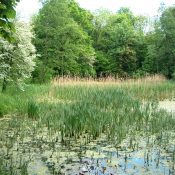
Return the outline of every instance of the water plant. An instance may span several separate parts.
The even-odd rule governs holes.
[[[29,102],[28,100],[27,111],[28,117],[32,119],[37,119],[39,116],[39,106],[35,101],[31,100]]]

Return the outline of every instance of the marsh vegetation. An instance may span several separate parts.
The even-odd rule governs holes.
[[[167,81],[154,82],[148,81],[137,81],[120,83],[114,82],[109,83],[101,82],[67,82],[56,82],[46,85],[29,85],[25,92],[14,92],[15,90],[12,86],[6,93],[0,94],[1,101],[0,144],[0,174],[85,174],[173,174],[175,166],[175,115],[157,107],[160,100],[168,99],[172,100],[175,95],[175,83]]]

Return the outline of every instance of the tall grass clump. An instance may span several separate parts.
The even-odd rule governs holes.
[[[28,101],[27,110],[28,118],[35,119],[37,119],[39,116],[39,106],[34,100],[30,100]]]

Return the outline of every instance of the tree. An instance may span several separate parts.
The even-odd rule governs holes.
[[[147,49],[146,57],[145,57],[142,67],[142,71],[143,69],[144,73],[153,74],[158,73],[157,66],[157,61],[156,61],[158,57],[157,54],[157,47],[158,45],[155,31],[154,31],[147,33],[146,39]]]
[[[112,20],[110,35],[111,40],[110,43],[111,48],[109,49],[108,54],[110,55],[111,59],[111,67],[112,71],[114,74],[118,74],[122,76],[126,76],[127,74],[131,74],[136,68],[136,60],[137,62],[136,56],[136,52],[134,48],[134,46],[136,42],[136,37],[132,23],[126,14],[121,13],[121,14],[116,15]]]
[[[159,71],[168,77],[171,78],[173,73],[175,70],[175,29],[175,7],[168,7],[170,8],[165,8],[160,18],[160,27],[161,27],[159,32],[160,32],[162,37],[160,40],[161,45],[160,46],[158,52],[159,50]]]
[[[73,13],[72,6],[72,1],[62,0],[50,0],[46,1],[39,13],[34,20],[34,26],[35,24],[34,30],[36,34],[36,37],[34,41],[36,47],[39,54],[41,55],[39,63],[37,68],[33,75],[34,79],[40,82],[43,82],[56,76],[61,75],[70,75],[85,76],[94,74],[93,64],[94,60],[94,50],[91,43],[91,40],[84,28],[74,20],[75,15],[78,19],[79,16],[74,13],[73,17],[71,14]]]
[[[81,27],[84,31],[90,35],[93,29],[93,18],[94,18],[91,12],[80,7],[78,3],[73,0],[69,0],[68,6],[70,11],[70,15],[79,26],[81,26]]]
[[[15,24],[16,32],[15,36],[16,40],[13,44],[6,41],[2,39],[0,41],[0,78],[3,82],[2,91],[5,91],[8,82],[13,82],[17,84],[18,85],[22,85],[23,81],[31,76],[31,73],[34,69],[35,64],[34,60],[36,55],[35,54],[35,48],[32,44],[31,41],[33,36],[31,32],[31,27],[27,24],[22,23],[20,22],[16,22]]]
[[[153,31],[147,34],[148,48],[147,56],[144,63],[143,67],[144,71],[151,73],[160,73],[164,75],[169,78],[172,78],[173,73],[175,70],[175,47],[174,49],[175,43],[175,30],[174,32],[175,26],[175,7],[171,7],[167,8],[164,6],[162,6],[161,11],[160,17],[155,20],[154,29]]]
[[[12,38],[12,34],[14,31],[14,26],[12,21],[10,20],[13,19],[14,19],[16,15],[15,7],[18,1],[19,3],[19,0],[18,0],[0,0],[0,36],[10,41],[11,41],[13,37]]]
[[[107,76],[111,73],[110,66],[110,62],[108,54],[107,55],[109,41],[108,38],[106,28],[112,15],[112,14],[109,10],[103,9],[101,8],[94,13],[94,17],[93,22],[94,28],[91,35],[93,39],[93,46],[95,49],[96,53],[96,57],[95,64],[94,64],[97,76],[98,77],[103,76]]]
[[[96,19],[94,24],[95,28],[93,35],[94,35],[94,46],[97,51],[97,55],[96,70],[98,74],[103,74],[106,72],[114,75],[125,76],[131,76],[136,70],[140,68],[144,59],[146,48],[144,40],[144,32],[145,18],[138,16],[134,16],[131,11],[127,8],[121,8],[116,14],[112,14],[104,10],[99,13],[95,18]],[[103,65],[104,61],[107,65]]]

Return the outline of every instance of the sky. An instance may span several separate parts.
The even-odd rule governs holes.
[[[175,1],[173,0],[76,0],[80,5],[80,6],[93,12],[94,11],[97,9],[102,8],[108,9],[111,11],[115,12],[121,7],[129,7],[134,13],[135,14],[139,15],[141,14],[143,15],[154,16],[156,15],[161,3],[163,3],[168,6],[173,5],[175,5]],[[29,20],[32,15],[37,13],[39,9],[41,6],[41,4],[39,4],[39,0],[21,0],[17,7],[17,12],[21,19],[25,20]]]

